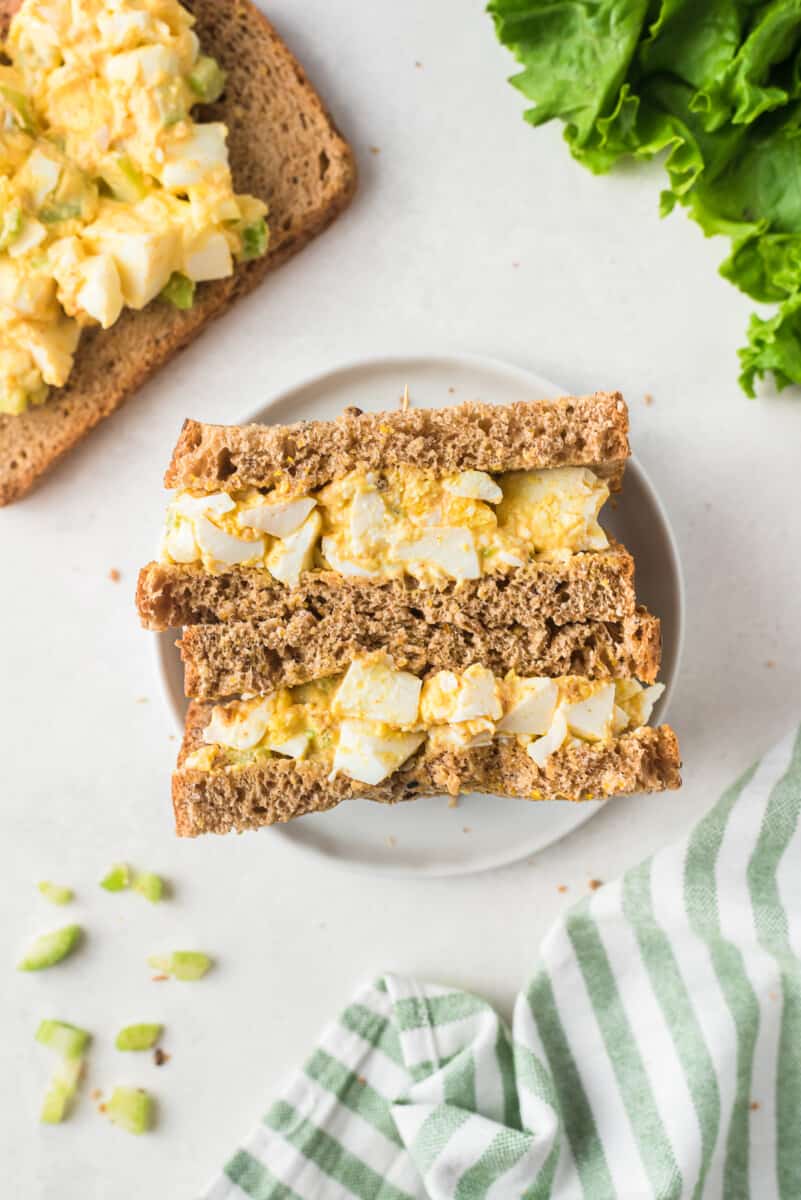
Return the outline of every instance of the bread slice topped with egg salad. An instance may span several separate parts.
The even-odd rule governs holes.
[[[0,70],[0,505],[20,497],[57,458],[235,300],[328,223],[349,200],[356,179],[352,156],[292,56],[254,5],[238,0],[0,0],[0,19],[7,62]]]
[[[390,802],[433,793],[478,791],[534,799],[580,799],[678,787],[680,763],[673,730],[647,725],[659,695],[660,632],[658,619],[636,604],[631,555],[609,540],[597,518],[611,491],[619,489],[629,451],[627,410],[619,393],[497,406],[475,402],[452,408],[370,413],[349,409],[337,421],[231,428],[186,422],[164,481],[173,489],[158,560],[141,570],[137,595],[141,622],[153,631],[184,625],[181,647],[190,706],[173,791],[177,830],[184,835],[253,828],[361,798]]]

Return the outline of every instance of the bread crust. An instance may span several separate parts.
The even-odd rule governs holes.
[[[522,676],[551,676],[578,675],[595,679],[636,678],[647,684],[656,681],[661,657],[660,622],[643,609],[618,622],[578,622],[559,626],[539,620],[524,626],[484,626],[476,622],[468,628],[449,623],[431,626],[423,618],[411,618],[410,622],[387,621],[383,613],[373,622],[356,623],[347,610],[334,607],[332,611],[298,612],[288,621],[241,622],[188,626],[178,644],[184,664],[186,694],[196,699],[216,700],[245,693],[264,693],[346,671],[354,657],[385,650],[398,668],[423,677],[442,669],[461,671],[478,662],[500,676],[511,670]]]
[[[276,757],[236,771],[201,771],[184,766],[186,756],[201,743],[201,733],[209,718],[210,706],[193,704],[188,711],[184,742],[171,786],[177,834],[183,837],[247,830],[286,821],[308,813],[327,811],[347,799],[366,799],[387,804],[433,795],[475,791],[522,798],[579,800],[679,788],[681,782],[679,750],[675,734],[669,726],[639,728],[605,745],[584,743],[558,751],[541,770],[513,739],[495,740],[490,747],[434,752],[424,749],[379,786],[365,785],[341,776],[329,780],[329,766],[317,760],[299,761]]]
[[[270,205],[271,246],[266,258],[240,266],[231,278],[200,285],[194,307],[185,313],[157,300],[140,312],[126,311],[110,331],[90,330],[83,335],[70,381],[63,389],[53,389],[48,401],[17,416],[0,414],[0,507],[22,497],[45,471],[215,319],[321,231],[348,205],[356,186],[355,159],[296,60],[261,12],[247,0],[184,0],[197,18],[196,28],[204,50],[216,56],[229,74],[225,97],[204,112],[228,125],[230,158],[236,190],[263,197]],[[3,36],[20,0],[0,0],[0,31]]]
[[[622,547],[614,546],[607,552],[578,554],[563,562],[537,561],[506,573],[488,574],[477,580],[421,587],[410,577],[378,581],[342,576],[330,571],[305,573],[296,587],[286,587],[261,569],[237,568],[217,574],[207,573],[200,564],[182,565],[151,562],[139,572],[136,599],[141,622],[146,629],[161,631],[173,627],[222,622],[265,620],[287,624],[302,613],[340,614],[343,625],[348,619],[355,628],[382,623],[390,637],[395,627],[422,619],[430,626],[456,625],[469,631],[487,628],[527,628],[534,618],[560,625],[583,620],[618,621],[636,611],[633,558]]]
[[[599,392],[594,395],[496,405],[475,401],[448,408],[366,412],[349,407],[335,421],[301,421],[288,426],[274,425],[220,426],[186,420],[165,476],[165,486],[171,488],[194,487],[209,490],[284,486],[292,495],[310,492],[355,470],[378,470],[390,463],[445,473],[470,469],[492,472],[565,466],[590,466],[618,491],[629,452],[628,412],[621,394]]]

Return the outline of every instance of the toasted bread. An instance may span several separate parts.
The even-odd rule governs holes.
[[[204,49],[218,59],[229,77],[222,100],[206,109],[208,116],[225,122],[229,129],[230,160],[236,190],[261,197],[269,204],[270,248],[267,257],[239,267],[231,278],[200,285],[193,309],[183,312],[158,299],[141,312],[128,310],[110,330],[84,333],[72,375],[66,387],[52,390],[48,401],[17,416],[0,415],[0,506],[22,497],[49,467],[217,317],[323,229],[347,206],[356,185],[355,158],[295,59],[261,12],[248,0],[184,0],[197,19],[196,29]],[[0,0],[0,31],[3,35],[20,0]]]

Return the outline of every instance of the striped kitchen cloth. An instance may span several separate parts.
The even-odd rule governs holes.
[[[801,730],[787,738],[733,785],[688,836],[569,909],[544,940],[533,978],[516,1003],[511,1032],[487,1003],[467,993],[387,976],[357,995],[207,1194],[207,1200],[448,1200],[718,1198],[725,1200],[800,1200],[801,1183]]]

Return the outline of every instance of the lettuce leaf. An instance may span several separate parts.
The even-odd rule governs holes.
[[[773,318],[751,317],[747,346],[740,351],[742,387],[753,396],[755,380],[772,371],[778,388],[801,382],[801,0],[521,0],[491,0],[488,6],[499,40],[512,51],[523,69],[510,81],[534,104],[524,114],[532,126],[559,119],[572,156],[594,173],[607,172],[624,159],[663,158],[668,185],[659,198],[663,216],[680,205],[708,235],[728,237],[732,249],[720,268],[722,276],[757,301],[781,305]]]

